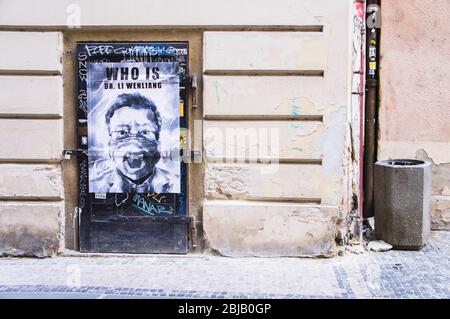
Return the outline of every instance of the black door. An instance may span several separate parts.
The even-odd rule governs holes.
[[[187,128],[187,110],[188,42],[95,42],[77,43],[78,89],[77,101],[78,105],[79,226],[79,243],[81,252],[171,253],[188,253],[187,178],[187,166],[180,159],[185,143],[180,142],[180,136],[186,136],[183,130]]]

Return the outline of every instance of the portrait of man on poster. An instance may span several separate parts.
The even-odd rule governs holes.
[[[151,99],[138,93],[121,93],[108,108],[104,117],[105,123],[108,130],[108,157],[99,159],[89,163],[90,180],[90,187],[99,193],[143,193],[147,192],[168,193],[172,191],[172,181],[174,177],[167,171],[156,166],[161,159],[160,145],[161,117],[157,107]]]

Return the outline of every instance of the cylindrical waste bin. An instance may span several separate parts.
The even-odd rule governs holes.
[[[425,245],[430,235],[431,219],[430,215],[431,205],[431,178],[432,174],[430,162],[408,159],[389,159],[379,161],[375,163],[374,172],[374,203],[375,233],[376,237],[390,244],[396,249],[404,249],[419,250]]]

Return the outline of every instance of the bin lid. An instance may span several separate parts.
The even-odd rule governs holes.
[[[431,163],[427,161],[418,160],[414,159],[389,159],[385,160],[381,160],[376,162],[375,164],[378,165],[388,166],[397,167],[406,167],[410,166],[414,167],[427,166],[431,165]]]

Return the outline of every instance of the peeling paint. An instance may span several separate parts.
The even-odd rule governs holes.
[[[432,206],[431,216],[432,220],[432,229],[437,230],[450,230],[450,197],[446,198],[440,198],[435,196],[433,199]]]
[[[210,201],[205,205],[204,214],[205,230],[211,249],[218,252],[222,255],[229,256],[323,256],[330,257],[335,254],[334,229],[334,219],[336,208],[332,207],[321,207],[294,205],[264,205],[234,201],[229,204],[222,201]],[[227,226],[228,232],[224,233],[219,230]]]
[[[0,255],[15,255],[43,257],[54,256],[64,248],[63,239],[64,235],[62,225],[62,213],[63,215],[62,203],[54,203],[10,202],[4,202],[0,207]]]
[[[345,144],[347,132],[347,106],[342,106],[335,112],[324,118],[324,123],[328,129],[323,136],[323,151],[326,156],[323,161],[324,171],[333,176],[341,176],[343,163],[343,156],[342,152],[346,150]]]
[[[205,193],[208,198],[226,199],[235,198],[239,198],[248,194],[248,188],[246,185],[246,174],[249,170],[241,166],[225,166],[221,167],[215,166],[206,170],[205,175]]]
[[[415,158],[421,160],[432,162],[432,191],[433,197],[432,201],[431,218],[432,219],[431,223],[432,229],[439,230],[450,230],[450,163],[442,163],[438,164],[434,163],[432,158],[427,153],[425,149],[416,150],[416,154]]]
[[[450,163],[445,163],[435,164],[432,158],[430,158],[425,150],[421,149],[416,152],[416,159],[428,161],[432,163],[432,170],[433,174],[432,181],[432,193],[435,195],[446,196],[450,196]]]

